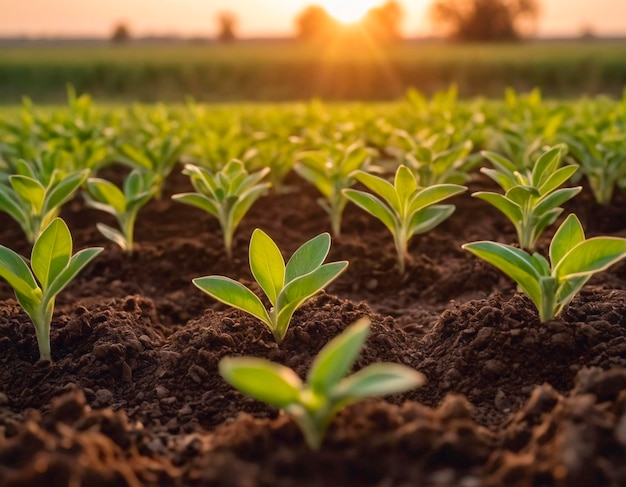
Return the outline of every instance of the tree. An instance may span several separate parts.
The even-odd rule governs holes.
[[[235,33],[237,22],[237,18],[235,14],[231,12],[220,12],[216,17],[218,25],[218,33],[217,37],[218,41],[223,42],[233,42],[236,38],[236,33]]]
[[[370,9],[367,13],[363,20],[364,27],[370,36],[380,41],[392,41],[401,38],[400,26],[404,16],[404,12],[400,4],[394,0],[389,0],[382,5]]]
[[[537,0],[435,0],[431,8],[430,14],[433,21],[446,29],[452,39],[466,41],[487,41],[516,40],[521,38],[525,23],[533,25],[540,11]]]
[[[128,42],[131,38],[130,30],[126,24],[122,22],[115,24],[111,37],[111,41],[114,43],[120,44]]]
[[[314,5],[308,7],[298,15],[295,21],[296,25],[298,39],[307,41],[324,39],[336,33],[338,29],[338,24],[325,9],[319,6]]]

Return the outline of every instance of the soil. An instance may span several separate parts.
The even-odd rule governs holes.
[[[347,272],[297,312],[284,342],[278,346],[265,326],[248,315],[216,303],[192,285],[191,278],[212,274],[230,276],[255,289],[248,265],[247,244],[254,227],[265,230],[288,256],[303,242],[328,229],[328,218],[316,203],[317,191],[290,175],[284,193],[272,193],[258,201],[237,230],[232,261],[225,257],[218,222],[199,210],[171,201],[168,195],[190,189],[184,175],[171,176],[163,199],[150,202],[141,212],[136,229],[136,250],[130,257],[100,236],[93,222],[113,222],[76,199],[62,211],[74,237],[75,249],[101,244],[106,250],[58,297],[51,337],[54,362],[39,361],[33,327],[4,280],[0,285],[0,487],[273,486],[626,486],[626,262],[594,277],[558,320],[540,324],[534,307],[503,274],[462,250],[461,244],[476,240],[515,241],[513,227],[489,205],[468,195],[488,184],[483,180],[471,181],[469,193],[456,198],[456,213],[434,231],[412,239],[406,276],[397,274],[392,238],[383,226],[352,205],[346,210],[342,235],[334,240],[329,259],[351,261]],[[355,368],[382,361],[402,363],[425,373],[428,383],[407,393],[353,405],[336,416],[320,451],[309,451],[293,421],[276,409],[240,395],[220,378],[216,367],[222,356],[253,355],[288,365],[303,377],[322,346],[361,316],[370,316],[373,329]],[[626,201],[621,194],[610,208],[597,207],[586,189],[566,208],[579,214],[589,235],[626,235]],[[30,250],[17,223],[0,214],[0,243],[28,256]],[[546,251],[551,231],[539,242],[539,250]]]

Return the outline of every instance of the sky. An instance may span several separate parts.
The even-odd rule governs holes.
[[[173,34],[195,36],[213,35],[216,28],[215,18],[218,12],[227,10],[235,13],[239,20],[237,32],[240,37],[279,36],[293,35],[295,16],[316,0],[61,0],[0,0],[0,36],[101,36],[108,37],[116,23],[125,22],[135,36]],[[584,27],[591,27],[596,34],[607,35],[626,35],[626,0],[541,0],[542,12],[538,26],[538,34],[547,36],[578,35]],[[427,35],[433,33],[428,23],[427,8],[431,0],[400,0],[406,13],[403,29],[406,36]],[[317,0],[331,7],[333,3],[370,2],[373,0]]]

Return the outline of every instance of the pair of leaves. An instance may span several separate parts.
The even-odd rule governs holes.
[[[156,179],[156,175],[152,172],[135,169],[125,178],[122,190],[109,181],[99,178],[89,178],[86,183],[88,192],[83,195],[88,206],[105,212],[114,216],[120,225],[121,231],[115,229],[101,223],[97,223],[98,230],[108,239],[112,241],[128,252],[132,253],[134,237],[134,226],[138,212],[156,193],[158,189]]]
[[[428,232],[451,215],[456,207],[452,205],[442,205],[436,204],[448,198],[466,191],[466,187],[454,184],[439,184],[424,188],[420,187],[413,173],[405,166],[400,166],[396,172],[393,184],[383,178],[361,171],[356,172],[357,179],[377,195],[361,191],[349,189],[344,190],[344,194],[354,203],[381,221],[392,233],[398,254],[399,271],[404,274],[404,259],[409,239],[414,235]]]
[[[31,269],[22,257],[10,249],[0,245],[0,277],[4,278],[14,289],[18,301],[32,320],[36,330],[40,351],[42,358],[49,358],[49,326],[55,298],[97,254],[101,252],[103,248],[92,248],[81,250],[72,256],[72,240],[68,227],[62,219],[56,218],[45,228],[33,246],[30,263]]]
[[[556,220],[563,210],[560,206],[580,192],[582,187],[560,188],[579,168],[575,164],[559,167],[561,160],[561,147],[554,147],[541,155],[530,172],[520,172],[513,162],[495,153],[487,152],[482,153],[491,162],[495,169],[482,168],[481,170],[503,188],[505,194],[490,192],[477,192],[472,195],[489,203],[502,212],[513,224],[516,229],[521,247],[530,250],[534,248],[537,240],[544,230]]]
[[[202,167],[190,164],[186,165],[183,173],[189,176],[196,192],[175,194],[171,197],[177,201],[202,209],[217,218],[220,223],[224,237],[225,248],[229,257],[231,256],[233,235],[240,222],[257,199],[267,192],[270,184],[260,182],[269,173],[269,168],[265,168],[252,174],[248,173],[241,161],[233,159],[220,171],[213,173]]]
[[[219,370],[226,381],[245,394],[267,403],[283,409],[292,416],[302,430],[309,446],[314,449],[319,448],[328,424],[341,409],[364,398],[381,396],[405,391],[420,386],[425,380],[423,374],[400,364],[380,363],[370,365],[350,376],[346,377],[362,349],[370,329],[370,319],[363,318],[350,326],[341,334],[329,342],[319,353],[315,359],[304,383],[292,369],[263,359],[249,357],[225,358],[220,361]]]
[[[349,264],[345,261],[323,264],[330,249],[330,234],[324,233],[310,240],[297,249],[286,264],[279,249],[270,237],[261,230],[257,228],[252,234],[249,251],[250,268],[255,279],[271,303],[271,310],[267,310],[261,301],[254,293],[239,282],[223,276],[210,276],[193,279],[193,284],[217,300],[255,316],[269,327],[277,341],[281,342],[285,335],[294,312],[308,299],[321,290],[340,275]]]
[[[575,215],[571,214],[563,222],[552,239],[549,252],[550,262],[538,253],[532,255],[509,245],[487,241],[476,242],[463,245],[463,248],[498,268],[514,280],[537,307],[542,323],[557,316],[574,297],[593,274],[603,271],[626,256],[626,239],[614,237],[596,237],[586,240],[582,226]]]

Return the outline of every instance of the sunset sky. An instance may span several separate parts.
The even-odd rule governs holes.
[[[215,29],[215,17],[218,12],[226,10],[234,12],[239,18],[238,34],[242,37],[271,36],[284,36],[293,34],[295,16],[305,7],[313,3],[321,4],[340,15],[354,15],[349,6],[361,3],[364,9],[377,2],[374,0],[247,0],[0,0],[0,36],[24,35],[31,36],[108,36],[116,22],[125,21],[134,35],[167,34],[196,35],[211,35]],[[626,34],[626,0],[543,0],[539,29],[539,35],[577,35],[585,25],[591,27],[596,33],[605,35]],[[403,29],[405,34],[411,36],[431,33],[426,12],[430,0],[400,0],[406,13]]]

